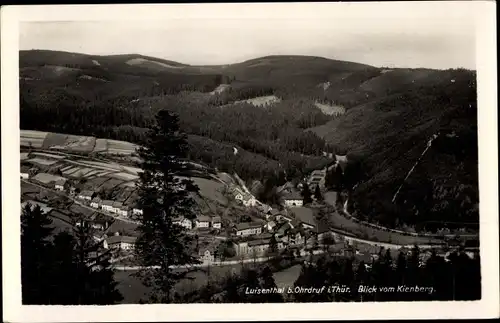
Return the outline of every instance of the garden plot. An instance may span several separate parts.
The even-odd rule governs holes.
[[[66,158],[66,156],[53,154],[38,152],[34,152],[31,154],[38,156],[49,158],[51,158],[59,160]]]
[[[33,177],[33,180],[40,182],[44,184],[48,184],[52,182],[55,182],[62,179],[64,180],[64,177],[56,176],[51,174],[45,173],[39,173]]]
[[[81,168],[77,168],[79,169],[70,175],[70,176],[79,178],[81,177],[85,177],[87,173],[88,173],[94,170],[93,168],[86,168],[80,167]]]
[[[96,178],[89,179],[86,184],[88,184],[92,186],[93,190],[97,190],[102,184],[111,179],[107,177],[94,177]]]
[[[43,148],[50,149],[64,149],[58,147],[64,147],[64,145],[68,136],[68,135],[56,133],[48,133],[45,139],[43,144]]]
[[[43,145],[46,138],[48,134],[47,132],[34,131],[28,130],[20,130],[20,145],[23,146],[37,148],[41,148]]]
[[[26,160],[29,158],[29,153],[25,152],[21,152],[20,155],[20,159],[21,161]]]
[[[40,166],[50,166],[58,162],[56,161],[58,160],[51,160],[39,158],[34,158],[27,160],[27,161],[33,164],[36,164]]]
[[[96,138],[94,137],[68,135],[66,139],[62,145],[55,145],[51,147],[55,149],[60,149],[79,152],[92,152],[94,149]]]
[[[134,167],[126,166],[122,166],[122,168],[123,170],[132,174],[139,175],[139,173],[142,173],[142,169]]]
[[[113,154],[131,154],[136,152],[137,145],[128,142],[122,141],[112,140],[108,140],[108,153]]]
[[[76,161],[80,164],[82,164],[96,168],[99,168],[103,170],[120,171],[124,168],[120,165],[115,163],[106,163],[102,162],[90,161],[82,159]]]
[[[128,173],[121,172],[117,172],[109,175],[107,176],[109,177],[122,180],[125,181],[131,181],[138,180],[139,177],[137,175],[133,175]]]
[[[69,168],[64,169],[66,170],[61,169],[62,174],[65,176],[69,176],[76,172],[81,168],[77,166],[72,166]]]
[[[138,182],[135,181],[130,181],[123,183],[122,186],[129,187],[136,187],[136,183]]]
[[[94,169],[86,174],[85,175],[86,178],[94,177],[96,175],[102,172],[100,171],[102,170],[98,170]]]
[[[65,166],[62,168],[61,169],[62,172],[68,171],[70,169],[75,167],[72,165],[67,165],[69,166]]]
[[[99,189],[109,190],[113,189],[118,186],[122,184],[124,182],[121,180],[110,178],[108,178],[108,180],[104,182],[100,187],[99,185]]]
[[[134,192],[135,191],[131,188],[126,188],[121,190],[120,190],[116,196],[115,195],[114,200],[124,203]]]
[[[94,211],[83,207],[75,203],[73,203],[69,209],[70,212],[76,214],[86,216],[84,217],[89,218],[96,212]]]
[[[95,174],[95,177],[99,177],[108,176],[108,175],[113,173],[114,172],[106,171],[100,171],[100,172]]]
[[[97,153],[99,152],[103,152],[107,151],[108,147],[107,139],[96,139],[96,140],[93,152]]]

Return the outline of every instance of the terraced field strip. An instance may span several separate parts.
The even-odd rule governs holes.
[[[48,132],[35,131],[31,130],[20,130],[20,144],[21,146],[37,148],[41,148],[43,146],[46,136],[47,138]]]
[[[66,156],[53,154],[46,153],[40,152],[32,152],[32,154],[38,156],[51,158],[58,159],[62,159],[66,158]]]

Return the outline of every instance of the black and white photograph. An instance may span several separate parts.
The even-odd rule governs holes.
[[[312,303],[406,306],[410,304],[484,304],[484,315],[498,313],[498,297],[485,282],[498,283],[498,231],[495,49],[477,45],[495,43],[494,29],[479,34],[495,14],[483,15],[496,5],[480,1],[417,3],[303,3],[44,6],[2,8],[2,21],[17,14],[16,26],[9,34],[2,28],[2,91],[11,98],[8,104],[2,101],[2,139],[16,150],[4,154],[2,172],[2,202],[10,204],[8,238],[4,234],[3,250],[11,249],[21,306],[84,306],[112,310],[114,305],[134,305],[136,320],[143,306],[186,304],[263,304],[303,306]],[[17,76],[8,78],[10,91],[4,91],[4,64]],[[8,52],[15,56],[5,62],[4,47],[18,44]],[[219,317],[224,318],[224,307],[213,307]],[[388,306],[379,316],[392,316]]]

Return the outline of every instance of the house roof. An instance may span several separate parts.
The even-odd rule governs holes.
[[[30,166],[25,165],[21,165],[21,168],[20,166],[21,173],[28,173],[31,168]]]
[[[270,239],[261,239],[257,240],[253,240],[248,242],[248,246],[252,246],[265,245],[270,243]]]
[[[33,179],[43,183],[46,184],[53,182],[55,182],[59,180],[64,179],[63,177],[57,176],[51,174],[45,173],[37,173],[33,178]]]
[[[299,222],[307,224],[313,226],[317,227],[317,223],[312,210],[308,208],[304,207],[295,207],[292,212],[294,213],[296,218]]]
[[[276,215],[281,213],[278,209],[274,209],[274,208],[268,211],[268,213],[270,213],[272,215]]]
[[[253,222],[242,222],[244,223],[240,223],[236,224],[236,228],[238,231],[242,230],[246,230],[246,229],[262,227],[262,225],[261,223]]]
[[[137,239],[136,237],[128,236],[112,236],[106,239],[106,240],[108,244],[124,243],[128,243],[133,244],[135,243]]]
[[[216,251],[218,247],[219,242],[206,242],[199,246],[198,253],[199,255],[203,255],[207,250],[210,251],[211,254],[214,254]]]
[[[118,208],[124,208],[123,204],[122,202],[114,201],[112,204],[113,207]]]
[[[111,206],[113,206],[113,201],[111,200],[102,200],[102,205]]]
[[[293,191],[286,194],[284,194],[283,198],[286,200],[302,200],[303,198],[300,193],[301,192],[295,191]]]
[[[56,181],[55,184],[56,185],[63,185],[68,181],[65,179],[60,179]]]
[[[211,220],[212,219],[208,216],[202,216],[204,215],[197,217],[196,221],[197,220],[199,222],[210,222]]]
[[[81,196],[88,196],[90,197],[94,195],[95,193],[94,191],[86,190],[82,191],[78,194]]]
[[[270,221],[266,224],[271,227],[275,227],[276,226],[276,222],[272,221]]]
[[[92,199],[92,202],[98,202],[96,203],[102,202],[102,199],[98,197],[96,197]]]
[[[212,218],[212,222],[218,223],[221,222],[221,218],[218,216],[216,216]]]

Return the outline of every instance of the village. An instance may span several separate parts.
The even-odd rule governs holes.
[[[195,219],[179,218],[173,219],[173,223],[184,227],[189,235],[193,236],[192,254],[204,265],[221,265],[227,262],[252,259],[262,261],[284,253],[300,256],[322,252],[353,257],[368,264],[379,255],[382,246],[395,254],[400,251],[410,252],[411,246],[395,245],[365,241],[335,228],[327,221],[316,217],[318,202],[313,196],[312,205],[305,206],[301,190],[306,184],[311,192],[318,188],[324,191],[326,168],[313,171],[296,185],[287,182],[279,190],[283,204],[270,206],[260,202],[239,179],[228,181],[221,188],[233,203],[242,216],[231,216],[226,210],[219,213],[198,211]],[[94,238],[104,249],[110,249],[114,252],[116,263],[134,265],[134,246],[138,235],[136,218],[144,212],[137,205],[138,197],[135,186],[140,169],[117,164],[89,161],[82,158],[77,161],[55,152],[22,152],[21,169],[22,203],[40,206],[60,226],[68,230],[84,219],[95,231]],[[343,156],[337,156],[336,161],[328,167],[343,167],[347,161]],[[97,191],[93,182],[103,183]],[[429,251],[421,254],[423,258],[431,256]]]

